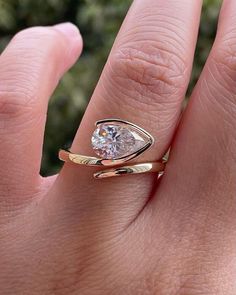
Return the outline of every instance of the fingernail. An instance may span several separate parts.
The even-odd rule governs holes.
[[[65,22],[67,23],[62,23],[54,26],[54,28],[58,30],[68,37],[73,39],[75,38],[82,37],[80,36],[80,32],[78,28],[79,27],[77,27],[73,24],[69,22]]]

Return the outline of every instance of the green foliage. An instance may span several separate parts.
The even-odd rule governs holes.
[[[1,36],[0,49],[2,50],[13,35],[18,31],[26,27],[38,25],[50,25],[61,22],[70,21],[78,25],[84,38],[84,51],[80,60],[73,68],[70,72],[66,74],[54,94],[49,107],[45,139],[43,163],[42,164],[42,175],[52,174],[58,171],[60,164],[57,158],[57,151],[62,146],[69,146],[78,127],[84,111],[101,72],[112,44],[130,4],[131,0],[56,0],[0,0],[0,32]],[[188,93],[190,94],[199,76],[213,42],[216,31],[217,18],[220,4],[220,0],[205,0],[203,8],[202,21],[200,29],[200,34],[196,52],[196,58],[192,77]]]

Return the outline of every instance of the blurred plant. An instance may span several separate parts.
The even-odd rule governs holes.
[[[49,106],[48,117],[45,136],[44,154],[42,165],[42,174],[47,175],[56,173],[60,167],[61,163],[57,158],[57,151],[62,146],[69,146],[79,124],[105,62],[110,49],[124,17],[132,1],[130,0],[102,0],[98,1],[92,0],[9,0],[0,0],[0,49],[2,50],[16,32],[24,28],[37,25],[50,25],[61,22],[70,21],[78,25],[84,38],[84,51],[80,60],[73,68],[70,72],[66,74],[54,94]],[[193,72],[187,96],[190,94],[198,78],[206,59],[214,39],[219,8],[221,0],[204,0],[202,19]]]

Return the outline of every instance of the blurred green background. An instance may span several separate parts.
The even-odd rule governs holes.
[[[116,35],[124,17],[132,1],[128,0],[36,0],[0,0],[0,47],[2,51],[12,36],[18,31],[27,27],[38,25],[50,25],[66,21],[70,21],[79,26],[84,39],[84,51],[80,60],[73,68],[70,72],[66,74],[54,94],[49,106],[48,117],[46,129],[43,160],[41,171],[43,175],[49,175],[57,172],[61,164],[57,157],[57,152],[60,147],[65,146],[69,146],[75,134],[77,128],[83,115],[84,111],[98,79]],[[189,96],[205,62],[207,56],[212,45],[216,31],[217,18],[219,12],[220,0],[205,0],[204,4],[198,44],[196,53],[196,57],[191,81],[187,96]]]

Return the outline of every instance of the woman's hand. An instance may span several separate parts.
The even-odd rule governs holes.
[[[94,169],[70,164],[65,165],[58,177],[44,179],[40,177],[39,172],[48,100],[62,75],[76,62],[82,48],[82,40],[76,28],[70,24],[44,28],[40,27],[28,29],[16,35],[0,57],[0,266],[0,293],[5,295],[92,294],[136,295],[153,294],[163,295],[236,294],[236,131],[236,0],[224,0],[216,40],[205,67],[174,137],[191,71],[200,18],[201,0],[135,0],[122,27],[73,143],[72,150],[79,153],[91,155],[90,139],[95,120],[113,117],[134,122],[151,133],[156,140],[156,145],[141,158],[145,161],[154,161],[160,159],[171,144],[173,149],[164,176],[158,184],[156,175],[148,174],[95,181],[92,176]]]

